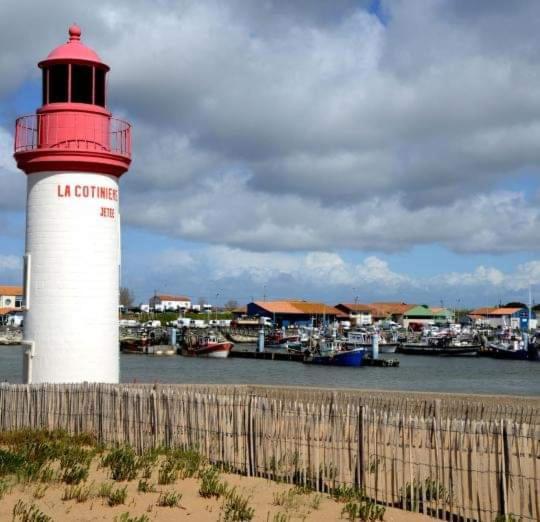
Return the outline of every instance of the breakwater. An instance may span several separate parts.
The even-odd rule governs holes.
[[[250,476],[260,476],[309,486],[318,491],[329,491],[340,486],[363,487],[368,495],[379,502],[445,519],[492,521],[499,515],[514,515],[515,519],[536,520],[540,518],[540,399],[528,398],[454,395],[258,386],[182,385],[2,385],[0,389],[0,429],[39,428],[62,428],[72,433],[90,432],[106,443],[129,443],[139,450],[159,445],[195,446],[212,461]]]

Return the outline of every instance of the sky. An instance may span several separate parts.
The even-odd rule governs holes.
[[[529,285],[535,302],[540,302],[540,46],[538,36],[540,1],[446,0],[261,0],[131,0],[57,1],[1,0],[0,13],[0,284],[20,283],[25,221],[25,176],[17,170],[12,157],[14,120],[17,116],[34,112],[40,103],[40,76],[36,63],[67,38],[67,27],[74,21],[82,27],[82,38],[109,66],[109,109],[133,125],[133,164],[121,180],[122,248],[122,285],[133,289],[137,302],[147,302],[154,291],[181,294],[219,304],[231,299],[244,303],[255,299],[301,298],[337,302],[402,301],[452,307],[469,307],[527,300]]]

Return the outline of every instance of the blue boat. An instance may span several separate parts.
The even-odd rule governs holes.
[[[339,341],[328,341],[322,343],[321,348],[317,351],[305,357],[304,362],[308,364],[328,365],[335,366],[358,367],[362,366],[364,356],[366,352],[364,349],[360,348],[349,350],[345,349],[343,343]]]

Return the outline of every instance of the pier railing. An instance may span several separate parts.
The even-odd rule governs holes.
[[[139,451],[158,445],[197,447],[209,460],[250,476],[259,476],[308,486],[318,491],[329,492],[340,485],[357,486],[378,502],[448,520],[483,521],[540,519],[540,400],[497,397],[437,396],[409,393],[344,391],[246,386],[175,385],[4,385],[0,386],[0,431],[27,428],[65,429],[72,433],[92,432],[104,443],[130,443]]]

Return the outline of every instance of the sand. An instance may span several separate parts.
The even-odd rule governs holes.
[[[32,483],[27,485],[17,484],[0,502],[0,521],[8,521],[12,519],[12,510],[17,501],[21,499],[28,504],[33,503],[56,522],[71,521],[85,522],[96,521],[114,521],[116,517],[128,511],[131,516],[147,515],[151,521],[216,521],[223,520],[223,499],[204,499],[199,494],[200,480],[192,478],[180,479],[173,485],[162,486],[156,485],[156,493],[141,493],[137,491],[138,480],[127,482],[114,482],[108,477],[106,469],[99,469],[93,464],[87,484],[94,484],[96,493],[102,482],[112,482],[115,487],[127,485],[128,495],[125,505],[110,507],[105,499],[95,496],[80,504],[75,500],[64,501],[61,499],[66,484],[56,483],[41,485],[41,489],[45,488],[43,498],[35,498],[35,493],[40,484]],[[250,499],[249,503],[255,510],[254,521],[273,522],[275,514],[281,513],[289,517],[281,519],[288,522],[299,521],[328,522],[341,519],[341,511],[344,505],[335,501],[327,495],[322,495],[318,509],[314,509],[312,505],[315,493],[295,495],[295,505],[286,507],[274,505],[274,495],[291,489],[290,485],[277,483],[260,478],[250,478],[232,474],[221,474],[222,479]],[[388,508],[383,519],[387,522],[402,522],[428,521],[430,517],[402,511],[398,509]],[[158,507],[157,503],[160,492],[174,491],[182,494],[179,507]],[[149,481],[156,484],[157,477],[153,476]]]

